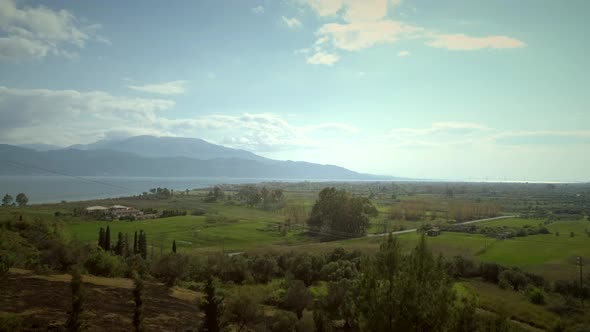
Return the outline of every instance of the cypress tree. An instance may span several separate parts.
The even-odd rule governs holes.
[[[129,257],[130,256],[130,252],[129,239],[128,233],[125,233],[123,237],[122,255],[125,257]]]
[[[123,236],[122,232],[119,232],[118,235],[116,244],[114,249],[116,255],[122,255],[123,249]]]
[[[76,267],[72,271],[71,287],[72,293],[72,309],[70,315],[66,324],[67,331],[72,332],[81,332],[83,329],[83,322],[82,318],[83,310],[83,292],[81,276],[80,272]]]
[[[147,237],[145,231],[143,234],[143,244],[142,251],[144,259],[148,258],[147,257]]]
[[[106,229],[105,241],[104,250],[106,251],[110,251],[111,249],[111,243],[110,228],[108,225]]]
[[[103,227],[101,227],[99,231],[99,237],[98,244],[103,250],[105,247],[105,231]]]
[[[221,308],[220,307],[222,301],[216,297],[215,291],[215,287],[213,283],[213,279],[210,277],[207,282],[205,289],[205,301],[203,307],[205,315],[205,319],[203,325],[203,331],[210,332],[220,332],[220,323],[219,321]]]
[[[137,231],[135,231],[134,236],[133,253],[134,255],[139,253],[138,248],[138,236]]]
[[[140,230],[138,243],[140,254],[143,259],[146,259],[147,257],[147,246],[146,233],[141,230]]]
[[[173,253],[176,253],[177,251],[176,243],[174,239],[173,242],[172,249]]]
[[[135,273],[134,280],[135,287],[133,293],[135,303],[135,307],[133,319],[134,332],[144,332],[143,319],[143,290],[144,286],[143,281],[137,273]]]

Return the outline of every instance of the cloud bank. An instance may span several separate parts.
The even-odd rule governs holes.
[[[310,9],[324,22],[316,32],[316,42],[307,55],[307,63],[321,65],[334,65],[340,58],[338,52],[342,51],[355,52],[383,44],[392,44],[405,39],[426,39],[425,45],[430,47],[461,51],[473,51],[487,48],[496,49],[523,48],[527,45],[518,39],[506,36],[491,36],[477,37],[464,34],[445,34],[423,27],[389,18],[401,1],[397,0],[297,0],[300,4]],[[399,56],[410,55],[405,51],[400,51]]]
[[[20,62],[35,59],[40,59],[50,55],[72,58],[77,56],[76,51],[84,48],[87,42],[92,40],[110,44],[110,40],[97,33],[102,28],[100,24],[83,25],[74,14],[66,10],[55,11],[44,6],[30,7],[17,6],[16,2],[12,0],[0,0],[0,29],[5,35],[0,38],[0,60],[11,62]]]

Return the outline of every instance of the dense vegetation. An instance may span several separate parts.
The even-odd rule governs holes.
[[[485,217],[504,213],[517,214],[494,197],[504,197],[506,193],[486,198],[472,187],[462,191],[451,186],[436,197],[421,191],[438,191],[418,185],[403,196],[397,186],[385,187],[374,184],[348,185],[335,184],[311,196],[288,188],[296,184],[266,184],[262,186],[216,187],[202,191],[170,192],[170,198],[126,198],[101,203],[125,204],[152,211],[191,211],[191,215],[144,221],[94,221],[85,216],[75,217],[71,211],[82,206],[75,202],[41,207],[5,207],[0,212],[0,274],[7,274],[10,266],[31,269],[41,273],[63,272],[92,274],[97,276],[134,278],[134,287],[126,301],[136,306],[127,329],[143,330],[144,288],[154,282],[161,282],[170,287],[184,287],[201,294],[194,315],[200,323],[186,328],[214,331],[391,331],[527,331],[527,326],[548,330],[582,331],[590,322],[585,318],[590,292],[590,277],[585,270],[579,279],[575,260],[567,266],[575,268],[555,274],[550,271],[534,271],[513,259],[527,254],[521,250],[498,256],[501,248],[520,245],[524,248],[551,247],[554,243],[562,250],[564,259],[588,245],[590,222],[579,219],[525,216],[467,225],[455,224],[462,219],[447,217],[447,212],[465,203],[464,211],[473,211],[473,217]],[[381,239],[360,238],[381,222],[392,222],[423,229],[436,225],[448,233],[427,240],[423,235],[411,234]],[[72,278],[72,311],[69,326],[81,326],[85,318],[83,288]],[[548,190],[560,192],[558,202],[569,202],[568,211],[585,211],[587,201],[559,187],[550,189],[540,186],[541,193],[531,190],[532,198]],[[392,216],[397,206],[412,207],[422,201],[426,202],[417,219]],[[513,312],[502,311],[501,297],[523,300]],[[233,243],[247,243],[253,250],[228,254],[223,250]],[[227,241],[209,252],[192,250],[196,243],[218,244],[220,239]],[[284,242],[282,251],[265,250],[263,244],[270,239]],[[550,207],[551,215],[561,213],[565,208]],[[247,194],[262,199],[248,202]],[[227,240],[233,231],[236,241]],[[511,234],[500,239],[497,234]],[[554,206],[548,198],[545,205]]]

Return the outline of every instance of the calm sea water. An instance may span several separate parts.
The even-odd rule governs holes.
[[[270,181],[299,182],[299,180],[289,179],[259,179],[237,178],[168,178],[146,177],[77,177],[55,176],[0,176],[0,197],[10,193],[14,198],[20,192],[26,193],[31,204],[59,202],[63,200],[70,201],[75,201],[134,195],[147,191],[151,188],[164,187],[176,190],[181,190],[207,187],[218,184],[234,184],[257,183]]]

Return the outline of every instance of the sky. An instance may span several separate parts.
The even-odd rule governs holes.
[[[590,1],[506,0],[306,0],[94,1],[26,1],[0,0],[0,142],[7,144],[43,143],[61,146],[141,135],[193,137],[283,160],[298,160],[343,166],[360,172],[415,178],[466,180],[590,181],[590,69],[590,24],[587,18]]]

